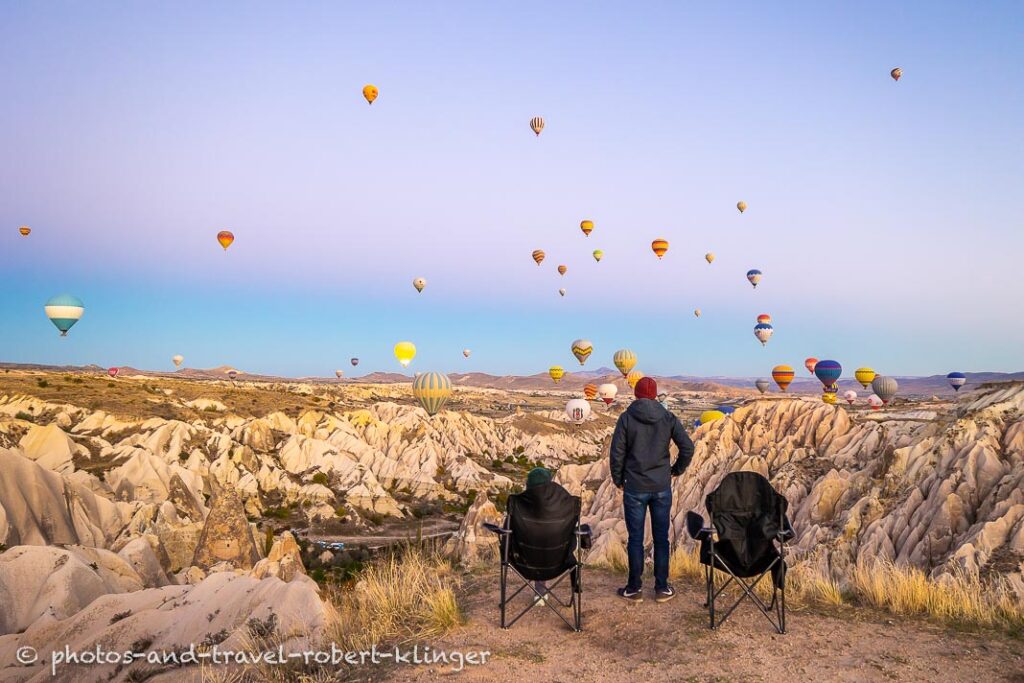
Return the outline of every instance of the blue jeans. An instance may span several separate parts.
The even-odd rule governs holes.
[[[672,497],[671,488],[658,492],[636,492],[624,491],[623,497],[624,515],[628,533],[627,551],[629,567],[629,574],[627,589],[634,591],[641,589],[644,564],[644,537],[645,519],[648,509],[650,510],[654,552],[655,590],[662,590],[668,587],[669,549],[668,529]]]

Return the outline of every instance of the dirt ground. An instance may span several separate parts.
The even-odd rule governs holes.
[[[869,610],[845,608],[829,613],[816,608],[789,611],[786,635],[778,635],[763,616],[748,604],[741,605],[720,630],[709,631],[701,586],[686,581],[675,584],[680,595],[663,605],[653,601],[653,586],[648,584],[643,604],[628,604],[613,594],[623,580],[613,573],[588,569],[585,574],[584,633],[574,633],[545,608],[535,608],[507,631],[499,629],[497,605],[498,585],[497,570],[469,579],[464,596],[467,624],[431,646],[437,649],[492,652],[487,663],[454,674],[448,666],[392,667],[384,678],[393,682],[445,679],[464,681],[514,681],[518,683],[616,681],[960,681],[1024,683],[1024,641],[993,633],[966,633]]]

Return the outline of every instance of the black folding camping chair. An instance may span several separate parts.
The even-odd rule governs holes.
[[[509,497],[506,517],[502,526],[486,523],[484,527],[500,536],[500,602],[501,628],[509,628],[524,615],[538,605],[546,605],[576,632],[581,631],[582,551],[590,548],[591,532],[589,525],[580,525],[581,501],[555,482],[548,482]],[[528,587],[534,599],[511,620],[507,620],[507,609],[511,602]],[[555,589],[569,577],[570,596],[566,601],[555,594]],[[510,575],[520,580],[523,584],[510,594],[508,583]],[[535,585],[536,580],[547,582],[547,590],[543,595]],[[573,611],[571,620],[563,613],[563,609]]]
[[[710,628],[714,629],[724,623],[743,600],[750,599],[780,634],[785,633],[785,542],[795,536],[787,516],[788,501],[772,487],[768,480],[756,472],[734,472],[725,476],[716,490],[706,497],[705,506],[710,518],[710,525],[705,528],[703,517],[692,511],[687,513],[686,523],[689,535],[700,542],[700,560],[705,567],[707,597],[705,605],[709,610]],[[733,581],[740,586],[743,594],[716,620],[716,601]],[[767,604],[756,592],[757,584],[770,573],[772,581],[772,598]],[[728,576],[724,584],[716,588],[715,570],[725,572]]]

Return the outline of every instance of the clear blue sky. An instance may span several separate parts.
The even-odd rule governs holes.
[[[895,374],[1024,369],[1020,263],[1024,248],[1024,4],[1019,2],[733,3],[213,3],[4,2],[0,9],[0,361],[168,367],[175,352],[194,368],[230,364],[250,372],[326,376],[359,355],[362,370],[397,369],[390,348],[404,338],[420,347],[413,369],[532,374],[555,363],[574,368],[569,342],[587,336],[596,346],[588,367],[609,365],[615,348],[632,347],[648,374],[766,375],[774,364],[818,355]],[[64,340],[43,316],[43,302],[62,291],[84,299],[86,315]],[[771,313],[777,331],[764,350],[751,334],[757,315]],[[661,263],[649,251],[654,237],[670,239],[671,248]],[[371,108],[360,96],[364,83],[379,85],[380,97]],[[214,238],[225,227],[238,238],[225,254]],[[527,125],[535,114],[548,122],[538,140]],[[756,291],[743,277],[751,267],[765,272]],[[597,223],[589,239],[577,227],[583,217]],[[538,247],[549,255],[540,269],[529,256]],[[410,285],[416,275],[430,281],[422,295]],[[16,233],[22,223],[35,230],[27,240]],[[895,65],[905,73],[897,84],[888,75]]]

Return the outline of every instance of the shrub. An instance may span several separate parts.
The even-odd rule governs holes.
[[[329,479],[327,474],[323,472],[318,472],[313,475],[312,480],[313,483],[318,484],[325,486],[329,485]]]
[[[23,411],[19,411],[14,417],[19,420],[32,421],[34,418],[34,416],[30,414]]]
[[[40,388],[47,388],[49,385],[48,381],[44,379],[38,379],[37,382],[37,386]]]

